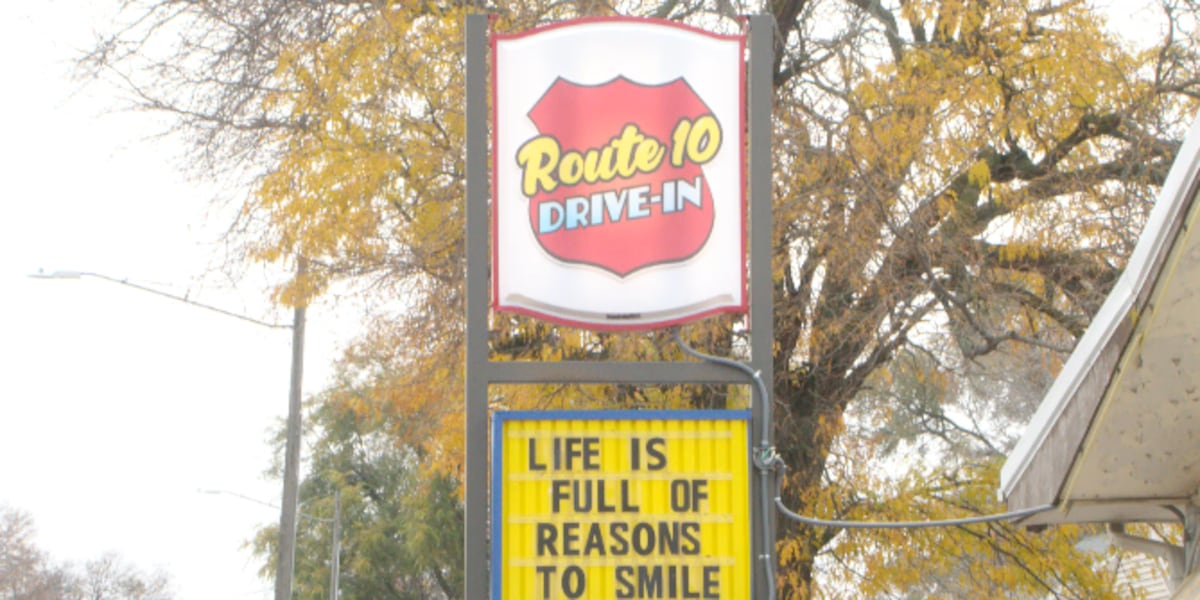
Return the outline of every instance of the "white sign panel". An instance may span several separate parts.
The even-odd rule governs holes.
[[[746,312],[744,164],[744,36],[721,36],[666,21],[625,18],[575,20],[518,34],[493,36],[494,99],[493,308],[518,312],[561,323],[599,329],[642,329],[677,324],[720,312]]]

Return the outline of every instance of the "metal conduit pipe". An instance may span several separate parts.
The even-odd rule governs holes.
[[[684,353],[694,358],[736,369],[747,374],[753,382],[757,391],[757,401],[764,403],[764,423],[760,446],[754,450],[753,465],[761,471],[761,509],[764,515],[770,510],[769,475],[782,463],[773,446],[769,446],[769,430],[771,426],[770,395],[760,372],[743,363],[730,359],[700,352],[690,347],[680,335],[679,328],[675,327],[671,331],[674,340]],[[773,537],[767,529],[762,532],[764,542],[768,544],[763,553],[758,556],[762,563],[767,583],[766,596],[767,600],[776,600],[775,577],[775,567],[769,545]],[[768,520],[763,520],[765,530]]]

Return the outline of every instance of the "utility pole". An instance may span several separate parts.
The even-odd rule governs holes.
[[[293,310],[292,337],[292,354],[283,482],[282,508],[279,529],[279,538],[275,587],[275,600],[291,600],[294,569],[297,526],[301,425],[301,391],[306,314],[306,306],[301,302]],[[307,272],[307,260],[301,257],[297,263],[296,279],[301,280]]]
[[[340,565],[340,543],[341,525],[340,488],[335,488],[332,531],[331,567],[330,600],[337,600],[339,589]]]

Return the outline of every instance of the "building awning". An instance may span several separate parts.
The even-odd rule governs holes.
[[[1012,511],[1053,504],[1059,508],[1026,519],[1026,525],[1084,522],[1179,521],[1178,506],[1186,505],[1200,486],[1200,237],[1196,196],[1200,181],[1200,123],[1198,119],[1187,135],[1126,268],[1040,405],[1025,433],[1011,453],[1001,472],[1000,493]]]

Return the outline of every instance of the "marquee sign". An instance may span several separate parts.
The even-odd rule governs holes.
[[[557,412],[498,412],[493,415],[491,599],[500,600],[612,600],[621,598],[739,600],[750,597],[751,579],[748,411],[561,411]]]
[[[600,329],[651,328],[688,321],[719,312],[745,312],[744,167],[744,37],[716,35],[671,22],[645,19],[611,18],[574,21],[516,34],[493,36],[494,100],[493,306],[496,310],[521,312],[557,322]]]

